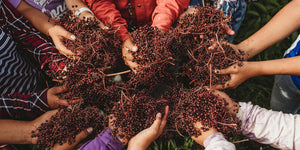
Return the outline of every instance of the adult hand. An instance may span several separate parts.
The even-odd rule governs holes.
[[[54,87],[53,87],[49,89],[48,88],[47,95],[47,100],[48,104],[51,109],[58,108],[59,105],[65,106],[69,106],[69,104],[74,104],[79,102],[83,100],[82,99],[78,99],[70,100],[69,101],[65,99],[62,99],[57,95],[65,92],[68,90],[65,86],[56,86]],[[68,102],[72,102],[70,103]]]
[[[84,139],[90,134],[91,134],[93,130],[94,129],[90,127],[82,131],[76,135],[75,140],[75,141],[77,141],[70,145],[67,143],[63,143],[63,145],[58,144],[60,143],[55,144],[53,148],[50,149],[55,150],[69,150],[74,149],[77,144]],[[41,124],[46,122],[46,120],[50,120],[52,116],[54,116],[58,111],[58,109],[50,111],[49,111],[45,113],[44,114],[33,121],[31,121],[31,127],[32,131],[35,131],[39,132],[36,130],[39,126],[40,127]],[[32,144],[37,144],[38,137],[33,137],[32,140]]]
[[[59,143],[55,144],[53,148],[50,149],[52,150],[71,150],[75,149],[75,148],[78,144],[80,142],[84,139],[88,137],[88,135],[90,135],[92,133],[93,129],[94,128],[90,127],[86,129],[77,134],[75,138],[75,142],[70,145],[67,142],[62,144],[61,146]]]
[[[55,25],[49,29],[48,32],[52,39],[56,47],[59,51],[62,54],[69,58],[76,58],[76,56],[77,54],[66,48],[66,47],[63,42],[63,40],[64,38],[75,41],[74,40],[76,39],[75,35],[74,35],[63,28],[63,27],[59,25]]]
[[[167,116],[169,112],[169,106],[166,106],[165,109],[165,114],[161,120],[161,113],[159,113],[156,115],[156,119],[152,125],[148,128],[142,131],[130,139],[128,146],[128,150],[140,150],[145,149],[156,139],[161,135],[166,124],[167,120]]]
[[[122,55],[126,65],[128,65],[136,74],[136,70],[135,69],[138,65],[136,63],[132,62],[133,59],[132,52],[136,52],[138,49],[136,45],[134,44],[133,43],[132,39],[130,38],[128,39],[127,39],[123,42],[122,47]]]
[[[244,61],[240,63],[237,63],[225,69],[219,70],[215,70],[215,73],[218,74],[230,74],[231,79],[224,84],[222,85],[214,85],[213,88],[218,89],[224,89],[231,88],[233,89],[237,87],[246,80],[252,77],[254,77],[258,75],[255,68],[259,66],[253,64],[253,62],[250,62]]]

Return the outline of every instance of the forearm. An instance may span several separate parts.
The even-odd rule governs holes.
[[[41,32],[47,35],[49,35],[49,29],[55,26],[55,25],[50,22],[49,17],[44,14],[39,10],[31,6],[25,2],[23,1],[22,0],[16,9],[32,23],[34,27],[38,29]]]
[[[240,108],[237,116],[242,122],[241,126],[241,130],[243,134],[251,139],[259,142],[265,144],[269,144],[276,148],[283,149],[296,149],[300,147],[300,141],[299,143],[300,138],[299,131],[299,127],[297,126],[300,122],[300,115],[285,114],[283,113],[265,109],[258,106],[253,106],[250,102],[248,103],[240,102]]]
[[[47,102],[47,89],[39,93],[34,93],[30,95],[25,95],[17,93],[12,95],[5,95],[0,97],[0,118],[3,119],[13,118],[14,119],[33,119],[42,114],[50,109]]]
[[[20,121],[14,120],[0,120],[0,144],[34,144],[32,139],[31,137],[31,133],[33,129],[33,127],[31,124],[31,122]]]
[[[248,70],[255,74],[257,75],[255,76],[266,75],[279,75],[277,74],[295,75],[300,76],[300,71],[299,67],[300,61],[300,56],[298,56],[294,57],[287,58],[272,60],[264,61],[252,62],[248,62],[248,63],[252,64],[248,67],[253,68]]]
[[[245,51],[249,54],[250,57],[252,57],[259,53],[270,46],[278,42],[286,37],[296,30],[299,29],[300,25],[300,12],[299,14],[300,6],[300,0],[294,0],[289,3],[276,14],[267,24],[254,34],[239,44],[238,43],[238,48]]]

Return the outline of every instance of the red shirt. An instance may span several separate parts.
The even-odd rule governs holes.
[[[112,25],[118,30],[118,34],[123,41],[131,37],[127,31],[128,25],[134,24],[138,27],[146,24],[158,27],[158,28],[163,30],[168,31],[171,25],[176,21],[179,16],[188,6],[190,0],[84,0],[86,3],[94,13],[96,17],[100,19],[103,22],[107,24]]]

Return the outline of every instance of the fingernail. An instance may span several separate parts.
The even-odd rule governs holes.
[[[75,40],[77,38],[73,35],[71,35],[71,39]]]
[[[216,70],[214,71],[216,74],[220,73],[220,70]]]
[[[135,45],[132,49],[133,51],[137,51],[137,47]]]
[[[89,127],[87,130],[88,133],[92,133],[93,129],[92,127]]]
[[[160,114],[159,112],[157,115],[158,118],[161,118],[162,116],[161,112]]]

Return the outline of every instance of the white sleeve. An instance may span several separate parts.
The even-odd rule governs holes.
[[[286,114],[276,111],[269,110],[262,108],[258,106],[253,106],[250,101],[249,103],[240,102],[240,108],[237,117],[241,120],[242,124],[241,125],[241,129],[243,134],[251,139],[264,144],[268,144],[276,148],[283,149],[293,149],[300,150],[300,115]]]
[[[226,140],[222,133],[218,132],[216,133],[211,135],[205,139],[204,144],[205,150],[235,150],[235,145],[232,143]]]

